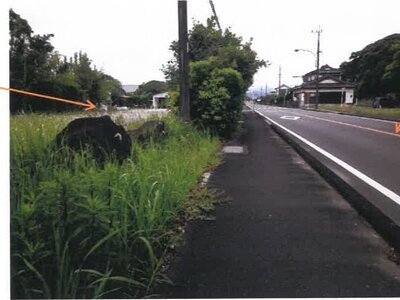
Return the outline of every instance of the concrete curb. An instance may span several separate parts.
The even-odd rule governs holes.
[[[272,129],[290,145],[332,186],[356,209],[361,216],[369,222],[372,226],[395,250],[398,255],[400,255],[400,226],[378,208],[332,170],[326,166],[307,150],[296,140],[277,126],[269,122],[259,114],[256,114],[261,118],[265,119]]]

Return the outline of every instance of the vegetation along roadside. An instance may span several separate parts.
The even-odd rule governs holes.
[[[196,190],[200,177],[206,169],[218,163],[220,144],[219,140],[178,121],[173,117],[167,117],[168,135],[162,143],[151,142],[145,146],[133,144],[130,158],[122,165],[110,158],[103,166],[99,166],[88,152],[75,153],[72,161],[66,154],[67,149],[55,150],[50,146],[55,136],[67,123],[71,116],[65,115],[47,115],[32,114],[11,116],[11,228],[12,298],[82,298],[139,297],[148,294],[151,286],[163,278],[160,271],[164,253],[175,234],[177,221],[188,208],[187,200],[191,192]],[[133,124],[123,124],[131,129]]]

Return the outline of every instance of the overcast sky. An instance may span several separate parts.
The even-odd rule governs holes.
[[[350,56],[351,52],[359,50],[368,44],[388,35],[400,32],[400,0],[361,1],[339,0],[332,1],[310,0],[301,1],[287,0],[213,0],[222,28],[231,27],[232,31],[247,40],[254,38],[253,48],[258,53],[259,57],[272,63],[270,67],[261,69],[255,76],[255,86],[274,87],[278,86],[278,76],[279,64],[282,69],[282,82],[292,86],[300,83],[300,78],[292,78],[312,70],[315,65],[314,55],[306,52],[294,52],[295,47],[316,51],[317,35],[310,32],[321,27],[321,63],[337,67]],[[124,84],[139,84],[153,79],[164,80],[163,73],[159,70],[172,56],[168,46],[178,35],[177,8],[177,0],[98,0],[94,1],[74,0],[63,1],[51,0],[9,0],[12,8],[29,22],[34,31],[39,34],[54,33],[52,43],[57,51],[68,56],[79,50],[86,52],[98,68],[118,79]],[[208,0],[188,0],[189,27],[195,19],[203,23],[212,13]]]

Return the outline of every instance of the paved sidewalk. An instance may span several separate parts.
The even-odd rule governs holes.
[[[173,298],[280,297],[349,297],[400,296],[400,267],[388,259],[389,247],[340,195],[334,190],[313,170],[259,117],[252,112],[245,112],[244,134],[231,144],[248,146],[249,154],[226,154],[223,164],[212,175],[210,185],[225,191],[231,201],[218,207],[215,213],[216,221],[196,221],[188,226],[184,245],[179,251],[171,266],[171,278],[176,285],[162,289],[161,297]]]

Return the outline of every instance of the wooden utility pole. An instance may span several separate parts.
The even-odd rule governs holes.
[[[179,63],[180,85],[180,114],[181,118],[185,121],[190,121],[190,110],[189,87],[189,82],[188,78],[189,70],[188,44],[187,21],[187,0],[178,0],[178,10],[179,32]]]
[[[320,55],[320,35],[322,31],[322,30],[319,26],[318,30],[312,31],[313,33],[317,33],[317,43],[316,62],[316,90],[315,105],[315,109],[318,109],[319,101],[319,73]]]
[[[279,71],[278,86],[278,97],[280,96],[281,92],[281,65],[279,65]]]

